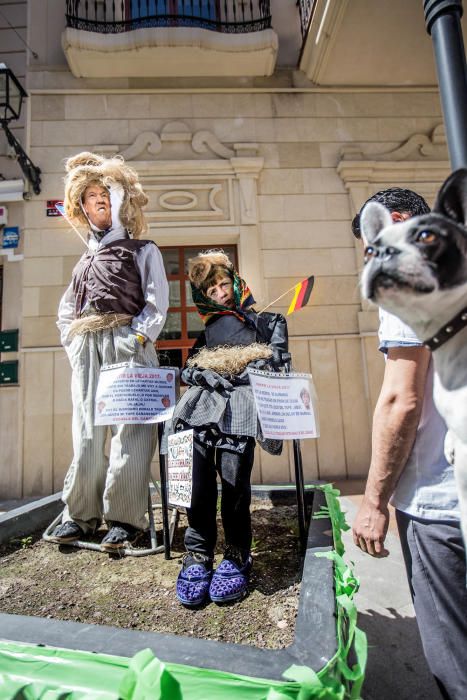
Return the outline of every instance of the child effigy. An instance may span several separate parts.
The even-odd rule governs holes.
[[[252,537],[250,512],[251,492],[250,478],[253,465],[255,442],[257,438],[263,448],[274,454],[280,454],[283,443],[262,438],[247,370],[248,366],[276,370],[280,368],[288,350],[287,324],[283,316],[271,313],[258,314],[253,308],[254,300],[244,280],[240,277],[223,251],[207,251],[189,261],[189,275],[194,303],[206,327],[193,347],[182,374],[182,379],[189,387],[176,406],[171,428],[175,432],[193,428],[193,477],[191,506],[187,509],[188,525],[185,535],[186,552],[176,586],[177,598],[186,606],[197,606],[209,599],[218,603],[237,600],[246,595],[252,563],[250,550]],[[224,556],[217,569],[213,571],[214,550],[217,537],[216,515],[217,509],[217,472],[221,480],[221,515],[225,538]]]
[[[106,158],[85,151],[68,160],[66,168],[64,209],[68,220],[88,227],[88,247],[73,270],[71,283],[60,301],[57,325],[72,368],[73,440],[73,458],[65,479],[62,498],[65,504],[62,522],[54,531],[52,537],[58,544],[75,541],[94,532],[104,519],[109,529],[101,543],[101,548],[112,552],[134,542],[146,527],[147,499],[151,460],[156,446],[156,425],[124,424],[110,426],[111,438],[109,459],[105,454],[107,426],[94,426],[94,402],[100,370],[105,365],[132,363],[142,366],[158,367],[158,358],[153,344],[164,324],[168,306],[168,285],[160,251],[152,241],[139,239],[147,228],[142,208],[148,200],[142,189],[136,172],[119,157]]]

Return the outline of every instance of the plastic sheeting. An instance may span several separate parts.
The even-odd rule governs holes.
[[[330,557],[334,563],[337,617],[338,647],[335,655],[327,665],[317,673],[308,667],[292,666],[284,674],[284,682],[247,677],[213,670],[160,662],[148,648],[129,658],[8,642],[0,642],[0,700],[206,700],[211,698],[220,700],[358,700],[363,682],[367,651],[365,634],[356,627],[356,608],[352,598],[358,588],[358,581],[342,558],[343,548],[340,532],[347,527],[337,499],[338,492],[329,485],[319,487],[325,492],[327,505],[317,517],[331,517],[334,535],[335,549],[329,552],[320,552],[315,555]],[[349,667],[350,650],[356,663]]]

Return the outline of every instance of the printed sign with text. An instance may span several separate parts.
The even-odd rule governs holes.
[[[176,368],[160,368],[133,366],[126,363],[115,365],[110,365],[101,369],[95,400],[95,425],[136,424],[142,424],[162,422],[167,420],[172,416],[175,404],[175,390]]]
[[[171,434],[168,438],[168,500],[170,505],[188,508],[191,506],[192,486],[193,446],[193,429]]]
[[[319,431],[316,394],[311,374],[289,373],[283,374],[252,369],[248,369],[249,376],[254,396],[259,419],[264,437],[274,439],[284,440],[314,438],[319,437]]]

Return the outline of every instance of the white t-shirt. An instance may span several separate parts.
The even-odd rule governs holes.
[[[450,466],[444,457],[444,441],[447,428],[433,401],[433,361],[430,360],[426,381],[422,411],[413,448],[391,499],[392,505],[401,511],[421,519],[440,520],[460,520],[459,506],[452,464]],[[395,316],[380,308],[379,349],[386,354],[388,349],[394,347],[418,347],[423,345],[410,328]]]

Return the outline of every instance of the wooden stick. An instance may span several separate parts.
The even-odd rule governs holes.
[[[77,228],[64,212],[62,212],[57,206],[57,209],[59,212],[67,222],[73,229],[78,236],[82,240],[86,247],[88,247],[88,244]]]
[[[297,282],[299,283],[294,284],[291,288],[287,290],[274,300],[271,302],[260,311],[257,313],[260,314],[273,305],[287,294],[293,290],[297,285],[301,283],[302,282]]]

